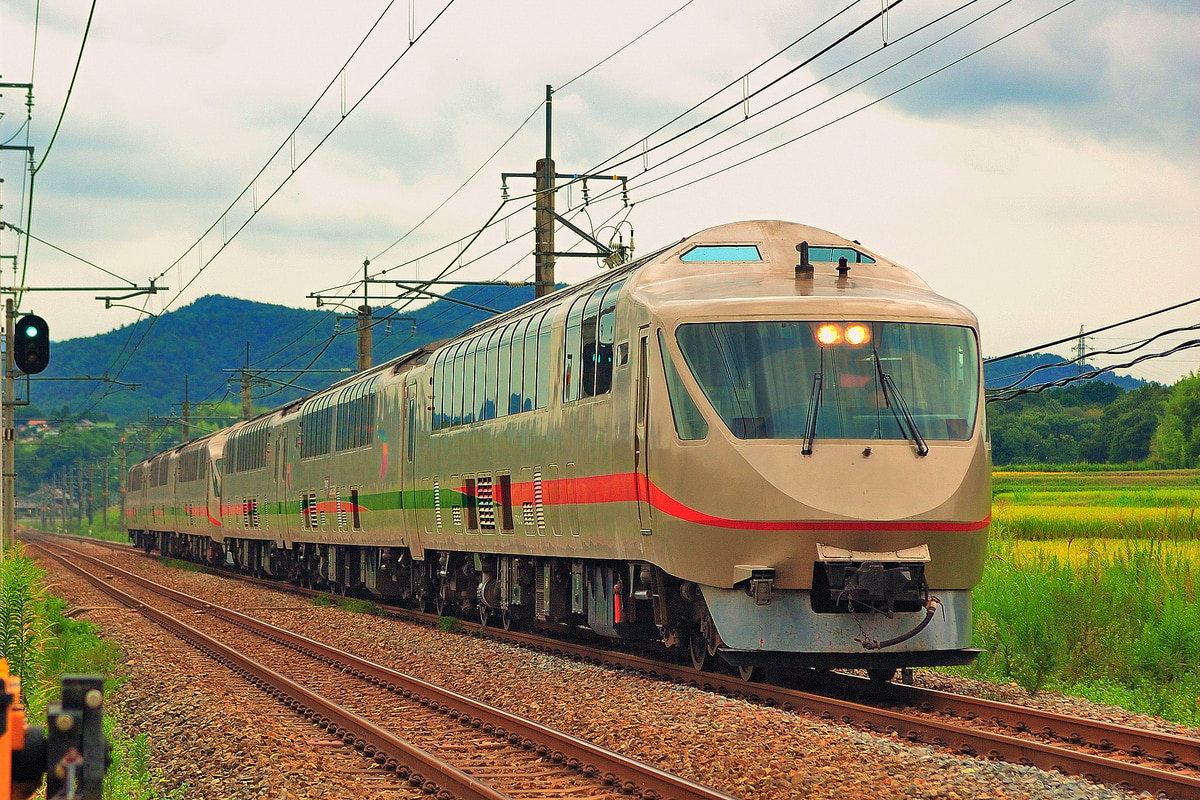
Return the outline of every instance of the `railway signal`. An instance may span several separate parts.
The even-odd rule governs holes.
[[[28,375],[36,374],[45,370],[49,363],[50,345],[48,326],[45,320],[35,314],[27,314],[18,321],[14,332],[13,343],[14,362],[17,368]]]

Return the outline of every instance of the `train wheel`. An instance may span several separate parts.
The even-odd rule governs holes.
[[[755,666],[739,666],[738,668],[741,679],[747,682],[761,682],[763,677],[763,670]]]
[[[689,652],[693,668],[699,671],[709,671],[712,666],[713,660],[708,651],[708,644],[703,634],[698,630],[693,630],[689,637]]]
[[[480,622],[483,627],[487,627],[491,616],[491,609],[487,606],[481,603],[478,607],[479,611]]]
[[[445,616],[445,612],[448,606],[444,593],[439,592],[434,601],[434,609],[439,617]]]
[[[505,631],[511,631],[515,625],[516,621],[509,611],[502,611],[501,618],[501,622],[502,626]]]

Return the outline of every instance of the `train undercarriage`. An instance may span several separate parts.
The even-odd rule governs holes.
[[[630,642],[657,642],[697,669],[711,670],[721,661],[738,668],[747,678],[758,670],[794,667],[829,668],[859,666],[877,679],[890,679],[900,667],[969,663],[979,651],[962,648],[901,652],[778,652],[735,649],[724,643],[704,594],[712,591],[716,602],[726,592],[675,578],[649,563],[586,560],[426,550],[424,560],[414,560],[407,548],[301,543],[284,548],[273,541],[229,538],[223,544],[205,536],[170,532],[130,531],[131,540],[145,551],[259,577],[270,578],[342,596],[361,596],[510,629],[525,620],[591,630],[602,637]],[[813,593],[804,603],[828,619],[831,614],[844,620],[858,616],[851,608],[822,608],[837,599],[844,606],[847,591],[825,586],[826,594]],[[929,610],[921,629],[938,609],[928,604],[928,593],[910,583],[896,586],[897,605],[914,604],[919,596]],[[751,607],[771,602],[771,588],[761,578],[742,587]],[[797,599],[777,590],[775,604],[786,607]]]

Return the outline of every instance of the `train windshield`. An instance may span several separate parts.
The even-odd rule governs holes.
[[[770,321],[680,324],[676,334],[684,359],[705,395],[732,433],[740,439],[814,439],[913,439],[923,448],[921,440],[966,441],[974,430],[978,408],[979,374],[976,340],[970,328],[950,325],[879,322]]]

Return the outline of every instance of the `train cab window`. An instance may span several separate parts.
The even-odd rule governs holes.
[[[761,255],[756,245],[697,245],[680,256],[680,261],[687,262],[762,262]]]
[[[706,438],[708,431],[708,424],[703,418],[699,409],[684,385],[667,346],[661,328],[658,333],[660,347],[668,391],[668,395],[677,434],[681,440],[700,440]]]
[[[731,433],[739,439],[808,439],[810,404],[817,402],[814,439],[908,439],[913,425],[924,440],[963,441],[970,439],[978,415],[979,365],[975,333],[968,327],[939,324],[857,321],[851,322],[767,321],[694,323],[680,325],[675,334],[687,367]],[[844,329],[859,328],[854,340],[834,332]]]

